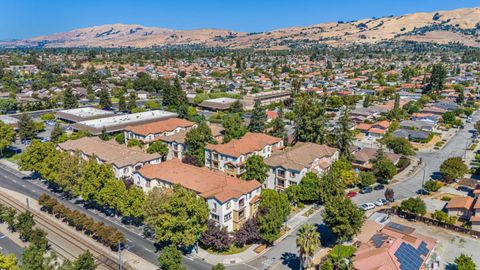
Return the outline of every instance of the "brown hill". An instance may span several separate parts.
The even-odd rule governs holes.
[[[480,47],[480,8],[465,8],[456,10],[425,13],[416,13],[399,16],[366,19],[350,22],[337,22],[323,23],[306,27],[293,27],[258,33],[247,33],[218,29],[174,30],[155,27],[147,27],[140,25],[128,25],[120,24],[97,26],[73,30],[68,32],[38,37],[31,39],[0,43],[4,46],[32,46],[55,47],[125,47],[129,46],[142,48],[156,46],[192,44],[201,44],[207,46],[223,46],[233,48],[255,48],[274,49],[285,48],[297,44],[303,45],[323,43],[335,46],[359,43],[376,43],[395,40],[405,40],[442,43],[459,42],[466,45]]]

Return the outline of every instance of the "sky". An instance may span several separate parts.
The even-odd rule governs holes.
[[[248,32],[258,32],[293,26],[305,26],[325,22],[344,20],[345,21],[373,17],[377,17],[418,12],[429,12],[439,10],[449,10],[459,8],[480,6],[480,0],[296,0],[156,0],[20,0],[0,0],[0,40],[31,37],[68,31],[73,29],[98,25],[118,23],[129,24],[137,24],[175,29],[217,28]]]

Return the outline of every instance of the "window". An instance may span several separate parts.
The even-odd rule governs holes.
[[[226,205],[226,208],[227,210],[230,209],[231,205],[231,201],[228,201]]]
[[[211,213],[211,219],[216,220],[214,221],[219,222],[220,221],[220,217],[218,215]]]
[[[296,173],[294,172],[290,172],[290,176],[293,178],[297,177],[296,176]]]
[[[217,205],[214,201],[213,203],[213,207],[212,211],[216,212],[217,210]]]
[[[228,213],[225,215],[224,216],[224,222],[226,222],[232,219],[232,212]]]

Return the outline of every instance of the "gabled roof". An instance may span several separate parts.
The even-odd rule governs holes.
[[[253,133],[249,132],[239,139],[234,139],[227,143],[223,144],[209,144],[204,148],[209,150],[218,152],[218,153],[234,157],[238,157],[256,151],[262,150],[266,146],[275,144],[281,141],[282,139],[261,133]]]
[[[446,207],[446,209],[456,209],[460,208],[461,209],[469,210],[472,208],[473,202],[473,198],[471,197],[453,197],[448,203]]]
[[[126,127],[126,130],[141,135],[146,136],[150,134],[157,134],[165,132],[169,132],[174,130],[180,127],[185,128],[193,126],[195,123],[184,119],[176,118],[170,118],[166,119],[157,121],[149,123],[130,126]]]
[[[325,157],[330,157],[334,155],[338,150],[335,148],[330,147],[326,145],[322,145],[311,143],[297,143],[295,146],[287,148],[282,151],[274,152],[271,157],[265,159],[265,163],[269,166],[274,167],[282,167],[286,169],[302,170],[303,168],[310,167],[312,163],[315,159],[319,159]]]

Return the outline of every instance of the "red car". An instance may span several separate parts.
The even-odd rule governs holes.
[[[353,191],[349,191],[351,192],[348,192],[346,196],[349,198],[352,198],[356,196],[357,194],[357,192]]]

